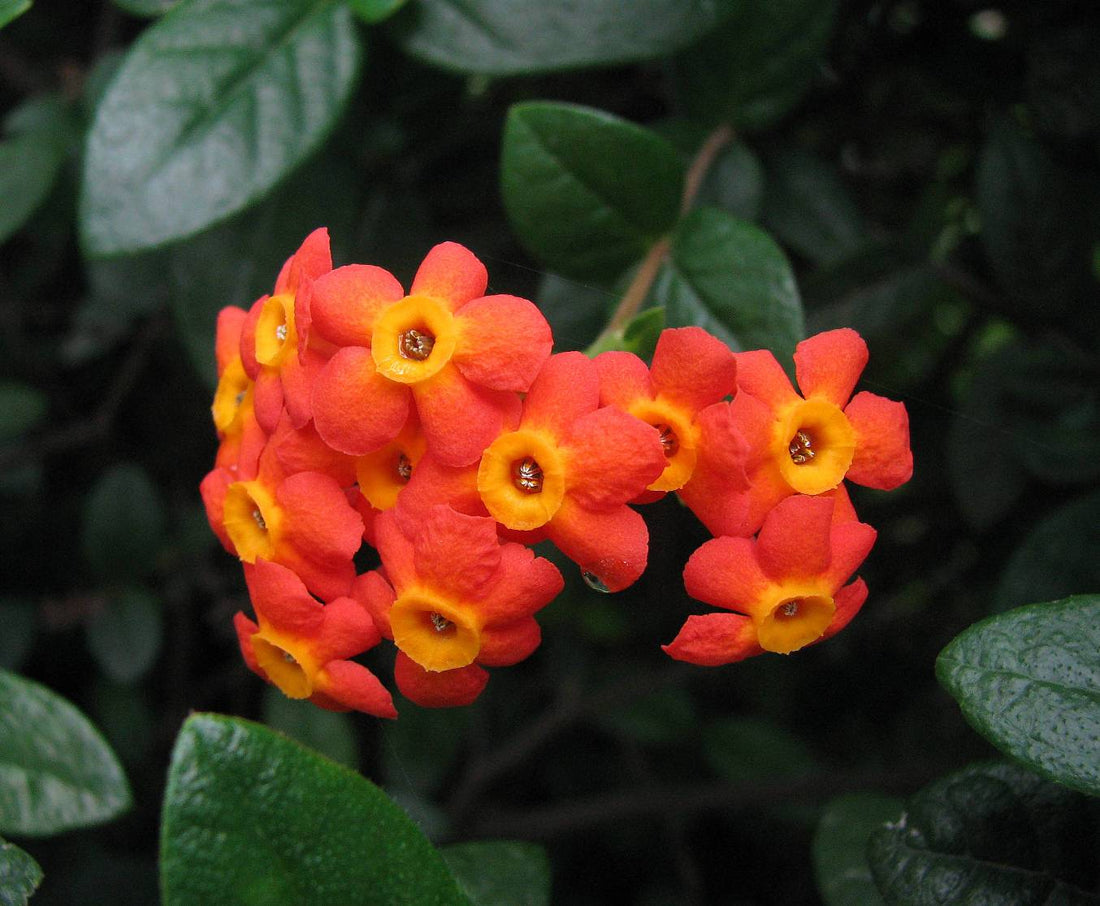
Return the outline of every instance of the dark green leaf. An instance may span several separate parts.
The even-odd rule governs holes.
[[[18,231],[46,198],[53,186],[64,162],[75,133],[69,108],[60,96],[46,96],[30,99],[5,119],[6,139],[0,143],[0,197],[5,201],[0,207],[0,244]],[[4,11],[0,8],[0,19]]]
[[[22,664],[29,652],[33,643],[36,629],[36,608],[31,602],[0,597],[0,626],[4,627],[0,635],[0,669],[17,670]]]
[[[359,55],[357,36],[348,8],[331,0],[190,0],[146,30],[132,48],[97,109],[87,148],[80,222],[84,248],[93,256],[147,249],[194,234],[259,200],[319,146],[339,117],[355,80]]]
[[[0,0],[0,27],[2,27],[27,11],[32,5],[31,0]]]
[[[718,775],[737,783],[749,781],[803,776],[812,771],[814,764],[813,758],[798,738],[774,724],[754,719],[726,718],[711,722],[703,728],[703,753],[707,762]]]
[[[577,350],[586,348],[604,327],[616,302],[616,295],[606,289],[568,279],[554,273],[546,273],[540,282],[534,300],[552,328],[555,351]]]
[[[381,758],[382,776],[388,791],[402,790],[428,795],[434,792],[452,769],[471,719],[470,709],[429,710],[409,707],[402,710],[399,720],[383,725]]]
[[[160,605],[156,598],[143,588],[132,587],[108,599],[104,609],[88,622],[86,629],[89,648],[99,665],[110,678],[120,683],[132,683],[144,676],[156,660],[162,641],[163,629]]]
[[[48,402],[44,393],[28,385],[3,380],[0,384],[0,442],[12,440],[40,425],[47,413]]]
[[[91,723],[70,703],[39,684],[0,670],[0,832],[32,836],[48,835],[107,821],[129,808],[130,789],[115,757]]]
[[[373,24],[381,22],[393,15],[405,4],[408,0],[349,0],[349,5],[352,10],[359,18],[368,23]]]
[[[667,687],[598,715],[600,724],[641,743],[649,745],[675,745],[694,732],[699,722],[699,716],[691,695],[682,688]]]
[[[1100,193],[1100,184],[1094,174],[1072,170],[1052,158],[1036,141],[1009,120],[992,133],[978,163],[976,193],[982,223],[981,236],[989,260],[1002,285],[1003,297],[1014,314],[1044,320],[1078,311],[1086,302],[1095,306],[1099,292],[1091,273],[1092,248],[1100,234],[1094,200]]]
[[[227,717],[199,714],[187,719],[177,740],[170,764],[161,831],[161,874],[164,906],[250,906],[330,903],[345,906],[468,903],[437,852],[404,813],[368,780],[260,725]]]
[[[82,547],[88,563],[104,579],[139,578],[152,571],[164,534],[166,515],[160,493],[145,471],[136,464],[122,464],[112,468],[100,477],[85,502],[82,535]]]
[[[32,857],[18,847],[0,838],[0,906],[25,906],[43,878],[42,870]]]
[[[331,759],[354,770],[358,769],[359,751],[349,714],[324,710],[307,701],[289,699],[273,686],[266,686],[263,703],[263,718],[265,723]]]
[[[1058,601],[1027,606],[985,619],[957,636],[938,656],[936,670],[939,681],[958,701],[968,722],[1000,749],[1045,776],[1092,795],[1100,795],[1100,689],[1095,680],[1100,671],[1100,595],[1081,595]]]
[[[665,310],[659,306],[642,310],[622,328],[606,331],[586,350],[586,355],[593,356],[605,351],[622,350],[631,352],[646,360],[651,358],[660,335],[665,326]]]
[[[721,151],[707,171],[696,197],[697,206],[717,207],[742,220],[755,221],[759,214],[762,201],[765,196],[765,172],[758,159],[743,142],[733,142]]]
[[[883,901],[874,882],[867,859],[867,848],[869,835],[883,824],[900,817],[904,804],[899,798],[872,793],[856,793],[836,797],[825,806],[814,833],[812,852],[817,887],[826,906],[883,906]]]
[[[90,709],[95,722],[124,765],[139,765],[144,757],[148,755],[155,738],[159,715],[155,715],[150,704],[153,690],[145,684],[119,685],[105,679],[101,679],[94,684]]]
[[[113,0],[116,6],[131,14],[136,16],[152,18],[162,15],[178,4],[181,0]]]
[[[801,302],[793,273],[784,253],[764,231],[715,209],[701,208],[689,215],[677,228],[668,261],[656,280],[653,296],[666,307],[668,326],[700,325],[737,351],[767,347],[782,359],[793,354],[794,346],[805,336]]]
[[[531,843],[514,841],[489,841],[454,844],[444,847],[440,851],[447,865],[474,906],[549,906],[551,882],[550,864],[544,848]]]
[[[835,4],[832,0],[772,0],[766,4],[739,0],[736,12],[714,31],[676,57],[675,66],[682,97],[692,115],[706,122],[729,122],[741,129],[760,129],[772,124],[799,101],[819,69],[831,33]]]
[[[1093,493],[1068,503],[1052,512],[1033,526],[1023,541],[1013,553],[1000,579],[994,603],[999,612],[1031,602],[1061,598],[1081,589],[1100,588],[1100,558],[1095,554],[1100,548],[1100,521],[1096,518],[1100,509],[1100,493]]]
[[[680,156],[668,142],[648,130],[598,110],[567,104],[532,102],[513,106],[509,111],[503,137],[501,176],[504,203],[517,234],[532,253],[549,267],[565,275],[580,278],[611,279],[645,255],[651,245],[674,226],[677,217],[684,169]]]
[[[603,66],[664,56],[690,43],[722,21],[734,4],[729,0],[561,0],[552,4],[539,0],[419,0],[394,21],[396,38],[406,52],[439,66],[464,72],[498,75],[552,71],[589,66]]]
[[[859,211],[837,173],[827,162],[802,149],[787,149],[768,160],[766,190],[764,194],[762,219],[764,224],[780,242],[818,264],[834,262],[856,250],[864,240],[865,228]]]
[[[1095,857],[1097,841],[1087,814],[1088,802],[1080,796],[1012,765],[973,766],[933,783],[911,799],[901,819],[871,834],[868,857],[878,888],[891,906],[939,906],[946,903],[980,904],[986,906],[1086,906],[1100,902],[1100,897],[1084,892],[1095,883],[1090,862],[1081,860]]]

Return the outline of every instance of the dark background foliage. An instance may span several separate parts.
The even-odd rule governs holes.
[[[192,709],[254,717],[296,735],[381,784],[439,841],[508,837],[547,845],[557,903],[821,903],[810,845],[823,806],[839,794],[864,791],[904,796],[994,750],[969,728],[933,674],[937,652],[975,620],[1017,605],[1100,589],[1096,495],[1100,466],[1100,191],[1100,18],[1091,3],[918,0],[784,3],[787,33],[748,3],[673,47],[577,69],[564,65],[465,75],[423,50],[416,0],[380,28],[355,22],[367,50],[333,130],[238,213],[164,246],[99,259],[78,236],[86,138],[102,88],[148,22],[124,11],[153,4],[40,2],[0,32],[0,105],[8,117],[0,154],[0,560],[0,665],[46,683],[89,713],[119,754],[135,791],[133,811],[107,826],[34,843],[45,877],[34,904],[155,902],[158,818],[172,740]],[[858,620],[828,644],[709,671],[671,662],[658,649],[697,606],[682,592],[681,566],[706,533],[671,500],[649,508],[651,566],[636,587],[612,597],[591,592],[570,570],[566,593],[543,613],[544,644],[528,662],[497,674],[476,706],[456,712],[421,712],[407,702],[397,723],[319,713],[282,700],[243,667],[230,617],[247,603],[239,568],[212,539],[196,491],[216,448],[210,417],[213,315],[224,304],[246,305],[271,287],[280,264],[312,227],[328,225],[337,263],[376,262],[407,282],[428,248],[447,238],[469,245],[489,267],[491,289],[539,299],[563,348],[584,348],[596,337],[626,283],[615,274],[561,277],[517,238],[501,200],[501,140],[510,106],[532,100],[569,101],[611,113],[668,136],[689,160],[714,124],[733,118],[736,138],[715,161],[698,199],[768,230],[796,271],[809,332],[849,324],[872,348],[862,387],[907,403],[917,470],[911,484],[889,495],[855,489],[856,509],[880,534],[863,571],[872,595]],[[764,48],[778,70],[737,71],[745,48]],[[372,651],[371,666],[386,676],[385,655]]]

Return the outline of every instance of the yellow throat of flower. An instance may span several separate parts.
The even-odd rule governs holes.
[[[425,670],[439,672],[467,666],[476,659],[481,647],[481,622],[471,608],[445,599],[425,589],[411,589],[400,595],[392,606],[390,619],[395,645]]]
[[[561,505],[565,491],[565,462],[551,435],[534,429],[521,429],[499,436],[484,452],[478,469],[477,486],[482,500],[492,516],[503,525],[512,530],[529,530],[541,527],[551,520]]]
[[[387,307],[374,324],[371,345],[372,355],[379,373],[395,382],[413,384],[427,380],[439,372],[450,360],[457,342],[457,334],[452,313],[439,301],[429,297],[409,296]]]
[[[774,435],[772,453],[786,482],[798,493],[816,495],[835,488],[840,484],[852,462],[855,450],[855,433],[843,411],[833,403],[820,398],[810,398],[793,404],[780,415]]]

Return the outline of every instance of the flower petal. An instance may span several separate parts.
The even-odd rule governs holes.
[[[735,391],[737,380],[737,361],[727,345],[700,327],[691,326],[664,330],[659,337],[652,360],[651,377],[653,388],[658,394],[687,408],[696,411],[719,401]]]
[[[395,599],[394,590],[378,570],[372,570],[356,577],[351,589],[351,595],[359,605],[364,608],[383,637],[392,640],[392,631],[389,620],[389,611]]]
[[[772,584],[760,567],[753,542],[745,537],[718,537],[705,542],[690,557],[684,569],[684,584],[688,595],[710,605],[743,612],[751,611],[753,604],[767,593]]]
[[[850,398],[855,386],[867,363],[869,356],[866,344],[857,332],[849,328],[842,328],[821,333],[802,341],[797,345],[794,357],[797,381],[804,397],[822,396],[842,409]]]
[[[484,295],[488,280],[487,269],[473,253],[463,246],[453,242],[444,242],[432,248],[422,262],[415,276],[409,295],[420,295],[434,297],[445,301],[452,312],[471,300]]]
[[[310,288],[309,314],[310,326],[325,339],[339,346],[365,346],[369,344],[374,324],[382,308],[405,297],[403,288],[392,274],[377,266],[352,264],[338,268],[318,277]]]
[[[830,537],[831,559],[825,574],[832,588],[840,588],[856,571],[872,549],[877,536],[876,530],[869,525],[858,522],[833,523]]]
[[[480,695],[488,681],[490,674],[476,664],[441,672],[430,672],[423,669],[402,652],[398,652],[394,669],[394,675],[397,686],[404,696],[422,707],[432,708],[462,706],[470,704]]]
[[[414,547],[408,536],[402,531],[394,517],[394,512],[390,510],[379,515],[375,522],[376,545],[380,557],[384,573],[395,593],[399,595],[418,581],[414,561]]]
[[[302,580],[290,569],[279,564],[258,559],[254,564],[243,564],[245,578],[253,606],[261,625],[269,625],[278,631],[313,640],[320,638],[324,614],[324,606],[309,594]]]
[[[580,352],[566,352],[553,355],[546,361],[528,392],[524,401],[521,424],[525,427],[539,427],[558,437],[563,436],[578,418],[597,409],[600,398],[600,383],[599,374],[593,361]]]
[[[580,417],[562,439],[568,457],[566,467],[566,495],[571,496],[585,509],[600,510],[625,504],[641,493],[661,475],[667,463],[659,433],[650,425],[613,407],[604,407]]]
[[[377,717],[396,718],[397,712],[390,693],[373,673],[361,664],[347,660],[334,660],[327,663],[315,677],[315,687],[320,693],[348,709],[360,711]]]
[[[352,455],[361,455],[379,448],[397,436],[408,418],[411,395],[407,387],[390,381],[378,374],[370,351],[362,347],[346,347],[338,352],[319,373],[314,384],[312,402],[314,421],[318,431],[326,443],[338,451]]]
[[[526,392],[550,353],[553,341],[550,327],[542,313],[529,300],[507,295],[494,295],[475,299],[462,306],[455,314],[457,341],[452,360],[466,378],[476,384],[496,390]]]
[[[285,413],[271,439],[271,444],[280,467],[287,476],[300,472],[317,472],[330,475],[342,489],[355,483],[355,462],[353,458],[334,450],[324,443],[312,423],[299,429],[295,429],[288,414]]]
[[[361,518],[348,502],[342,489],[332,477],[316,472],[300,472],[286,478],[276,489],[276,499],[286,514],[282,537],[305,555],[318,561],[351,559],[360,548],[363,527]]]
[[[830,541],[834,501],[829,498],[796,495],[779,502],[765,517],[757,539],[757,554],[762,570],[773,579],[780,581],[790,578],[804,578],[820,576],[829,566],[832,556]]]
[[[530,616],[513,622],[485,628],[482,633],[480,650],[476,662],[484,666],[495,667],[510,666],[520,662],[530,656],[538,647],[541,641],[541,630],[536,620]]]
[[[267,676],[257,662],[251,640],[253,635],[259,631],[259,626],[243,613],[238,611],[234,616],[233,621],[242,656],[249,669],[267,681]]]
[[[444,504],[461,513],[472,516],[484,516],[488,515],[477,489],[477,469],[474,465],[458,467],[446,466],[430,453],[426,453],[413,468],[411,477],[398,496],[394,510],[402,529],[411,533],[432,507],[438,504]]]
[[[227,468],[217,467],[205,475],[200,484],[200,493],[205,509],[209,525],[226,551],[236,557],[237,552],[225,528],[224,519],[224,504],[227,490],[237,479]]]
[[[613,406],[627,412],[632,403],[639,398],[650,399],[655,395],[648,368],[643,360],[633,353],[625,351],[608,351],[598,355],[593,359],[599,376],[600,395],[598,403],[602,406]]]
[[[490,517],[475,517],[463,515],[444,505],[436,505],[427,512],[413,539],[415,569],[420,579],[433,589],[460,600],[476,601],[482,597],[489,582],[500,566],[501,556],[495,521]]]
[[[584,509],[568,494],[548,527],[547,534],[551,541],[584,572],[588,573],[612,592],[621,590],[636,581],[645,569],[648,555],[648,529],[641,515],[625,505],[606,510],[595,511]]]
[[[289,358],[284,361],[280,374],[285,407],[292,420],[294,427],[300,428],[306,425],[312,418],[312,390],[317,376],[329,358],[314,350],[306,350],[302,356]]]
[[[855,396],[844,411],[856,434],[856,448],[853,460],[845,476],[855,483],[882,490],[891,490],[910,480],[913,470],[913,459],[910,444],[908,416],[904,404],[864,391]]]
[[[305,239],[299,248],[284,264],[276,281],[274,294],[286,292],[296,294],[302,281],[314,279],[332,270],[329,234],[326,227],[320,227],[311,232]]]
[[[557,567],[550,561],[542,557],[538,557],[527,547],[518,543],[506,543],[501,546],[500,552],[501,556],[499,568],[484,596],[478,603],[478,608],[487,625],[510,623],[519,618],[529,616],[548,604],[561,592],[564,586],[564,581]]]
[[[718,666],[738,661],[763,653],[764,649],[758,644],[752,620],[748,617],[733,613],[711,613],[688,617],[676,638],[661,649],[675,659],[702,666]]]
[[[216,322],[215,353],[218,377],[222,375],[230,363],[240,355],[240,338],[244,322],[247,317],[247,311],[235,306],[227,306],[219,311]]]
[[[738,395],[743,391],[749,393],[773,409],[779,409],[799,399],[786,373],[769,350],[754,350],[735,354]]]
[[[274,369],[262,366],[256,378],[253,390],[253,404],[255,417],[264,432],[270,435],[276,428],[284,407],[284,394],[279,372]]]
[[[817,641],[822,641],[834,635],[847,626],[863,606],[868,594],[868,588],[861,577],[840,589],[833,598],[836,608],[832,619],[822,635]]]
[[[515,419],[521,404],[515,393],[482,388],[467,380],[455,366],[447,365],[431,378],[412,387],[412,391],[428,448],[443,464],[454,466],[463,466],[476,462],[484,450],[499,434],[506,423]]]
[[[382,637],[369,612],[356,600],[350,597],[340,597],[324,606],[324,620],[319,641],[315,649],[315,655],[322,664],[334,660],[344,660],[360,655],[380,643]]]
[[[705,408],[697,415],[698,441],[696,447],[696,464],[691,478],[678,492],[680,498],[714,535],[749,536],[757,527],[748,524],[750,498],[745,466],[749,448],[734,425],[730,404],[719,402]]]

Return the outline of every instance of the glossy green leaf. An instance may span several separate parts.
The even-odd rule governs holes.
[[[109,598],[104,608],[87,623],[86,632],[89,649],[106,675],[117,682],[132,683],[144,676],[153,665],[159,653],[163,637],[163,623],[159,601],[145,589],[132,586]]]
[[[603,332],[586,351],[586,355],[593,356],[605,351],[618,350],[631,352],[646,360],[652,357],[657,341],[666,324],[665,312],[662,307],[652,307],[642,311],[631,319],[624,327]]]
[[[130,790],[116,758],[93,726],[72,704],[41,685],[0,670],[0,832],[38,837],[100,823],[115,817],[130,806]]]
[[[31,8],[32,4],[31,0],[0,0],[0,27],[2,27],[24,13]]]
[[[890,906],[939,906],[948,902],[987,906],[1089,906],[1100,903],[1100,896],[1085,892],[1094,882],[1087,867],[1094,859],[1098,841],[1085,798],[1012,765],[975,765],[935,782],[911,798],[901,819],[872,833],[867,854],[877,886]]]
[[[367,23],[374,24],[384,21],[396,13],[409,0],[347,0],[354,14]]]
[[[867,859],[867,847],[870,834],[886,822],[897,819],[903,811],[903,802],[900,798],[873,793],[855,793],[840,796],[827,803],[821,815],[814,833],[812,851],[816,883],[825,906],[883,906],[884,902],[875,884]]]
[[[338,763],[354,770],[358,770],[359,758],[358,746],[349,714],[322,709],[307,701],[290,699],[273,686],[265,686],[263,708],[263,719],[266,724]]]
[[[25,906],[43,878],[42,870],[35,860],[19,847],[0,838],[0,906]]]
[[[447,865],[474,906],[549,906],[551,887],[550,863],[545,850],[536,844],[514,841],[480,841],[444,846],[440,851]]]
[[[1072,501],[1056,509],[1034,524],[1010,558],[1000,578],[994,600],[995,609],[1002,611],[1036,601],[1052,600],[1067,596],[1080,589],[1100,588],[1100,559],[1095,555],[1100,548],[1100,522],[1096,519],[1100,508],[1100,493],[1092,493]]]
[[[120,464],[102,474],[86,498],[81,540],[85,558],[99,576],[105,579],[139,578],[151,572],[164,535],[166,514],[160,493],[144,469],[135,464]]]
[[[338,903],[346,906],[468,903],[441,858],[403,811],[366,779],[260,725],[228,717],[200,714],[187,719],[176,741],[170,765],[161,830],[161,875],[164,906],[245,906]]]
[[[552,71],[591,66],[603,66],[664,56],[696,40],[720,22],[735,5],[731,0],[558,0],[552,4],[539,0],[419,0],[394,21],[394,35],[405,51],[435,65],[462,72],[501,75]]]
[[[52,189],[64,163],[75,134],[72,118],[68,107],[61,97],[51,95],[30,99],[5,118],[5,140],[0,143],[0,197],[5,201],[0,207],[0,244],[18,231],[43,202]]]
[[[12,440],[41,424],[48,410],[48,401],[44,393],[28,385],[10,381],[0,381],[0,442]]]
[[[729,122],[741,129],[761,129],[775,122],[799,101],[818,72],[831,32],[835,9],[834,0],[771,0],[767,3],[738,0],[735,13],[718,28],[676,57],[675,70],[682,99],[693,116],[705,122]]]
[[[1096,796],[1100,793],[1100,687],[1095,680],[1100,673],[1100,595],[1079,595],[1062,600],[1023,607],[982,620],[959,635],[938,655],[936,671],[941,684],[957,699],[968,722],[1001,750],[1047,777]]]
[[[116,6],[133,15],[151,18],[163,15],[178,4],[182,0],[113,0]]]
[[[673,227],[677,219],[684,169],[682,159],[666,140],[625,120],[591,108],[548,102],[531,102],[512,106],[504,130],[501,169],[503,200],[515,232],[533,255],[553,270],[575,278],[611,279],[644,256],[652,244]]]
[[[189,236],[258,201],[320,145],[341,114],[358,70],[359,44],[349,9],[331,0],[189,0],[158,21],[139,37],[98,106],[87,147],[80,221],[83,244],[89,255],[106,255],[146,249]]]
[[[802,149],[792,148],[778,153],[767,161],[767,180],[763,203],[762,222],[780,242],[817,264],[834,262],[856,250],[865,239],[865,227],[859,211],[836,171],[824,160]]]
[[[800,297],[789,262],[770,236],[756,227],[713,208],[700,208],[688,216],[677,228],[668,261],[655,282],[653,297],[666,308],[668,326],[699,325],[724,341],[735,351],[768,348],[781,358],[790,356],[797,342],[803,338],[805,328]]]
[[[0,669],[18,670],[27,656],[33,643],[36,631],[36,609],[33,602],[0,597],[0,626],[4,627],[0,635]]]

